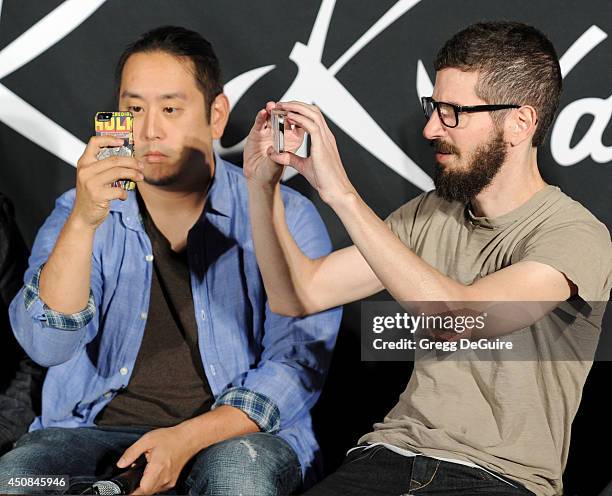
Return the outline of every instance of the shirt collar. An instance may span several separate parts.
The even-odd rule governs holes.
[[[210,210],[225,216],[231,216],[232,210],[232,194],[228,170],[225,162],[215,151],[215,168],[214,175],[207,200],[205,209]]]

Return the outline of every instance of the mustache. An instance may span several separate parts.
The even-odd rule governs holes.
[[[448,153],[452,154],[459,155],[459,151],[456,147],[451,144],[446,142],[439,139],[435,139],[430,141],[430,146],[434,148],[435,152],[440,153]]]

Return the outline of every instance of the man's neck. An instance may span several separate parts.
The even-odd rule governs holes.
[[[547,185],[540,175],[537,163],[537,149],[533,148],[521,156],[509,158],[489,185],[471,201],[471,207],[474,214],[479,217],[495,218],[510,212],[524,204],[536,193]]]
[[[193,190],[167,190],[162,187],[145,184],[138,185],[139,192],[149,212],[154,220],[159,216],[178,219],[195,211],[201,211],[205,201],[207,190],[203,189]]]
[[[201,216],[207,197],[208,191],[214,177],[214,164],[210,174],[195,181],[186,188],[167,188],[151,185],[143,182],[138,185],[138,189],[149,215],[159,230],[169,241],[173,250],[178,252],[185,248],[188,232]]]

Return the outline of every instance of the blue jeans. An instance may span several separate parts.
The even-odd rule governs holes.
[[[256,433],[230,439],[210,446],[199,453],[188,463],[171,493],[197,495],[203,494],[224,496],[231,495],[260,496],[271,495],[289,495],[301,486],[301,469],[295,452],[281,437],[265,433]],[[35,493],[36,489],[20,490],[7,484],[11,477],[30,477],[40,475],[69,475],[72,487],[76,481],[82,487],[83,483],[106,478],[118,472],[115,465],[122,452],[150,429],[123,427],[90,427],[86,428],[49,428],[28,433],[18,440],[15,448],[0,458],[0,493]]]
[[[490,495],[517,496],[534,495],[517,482],[507,479],[511,485],[482,470],[423,456],[407,457],[396,453],[383,446],[376,446],[366,450],[358,449],[349,452],[341,468],[305,493],[304,496],[387,496],[428,495],[435,496],[451,494],[456,496]]]

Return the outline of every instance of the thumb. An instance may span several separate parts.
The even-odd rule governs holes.
[[[129,447],[123,454],[120,458],[117,463],[117,467],[122,468],[128,467],[138,459],[140,455],[147,451],[148,447],[143,438],[141,438]]]
[[[304,170],[306,163],[306,159],[295,154],[290,152],[286,152],[278,153],[271,147],[267,150],[269,158],[277,163],[282,165],[289,166],[295,169],[300,173]]]
[[[267,118],[267,113],[266,109],[261,109],[257,114],[252,127],[252,132],[253,130],[258,131],[262,131],[265,126]]]

